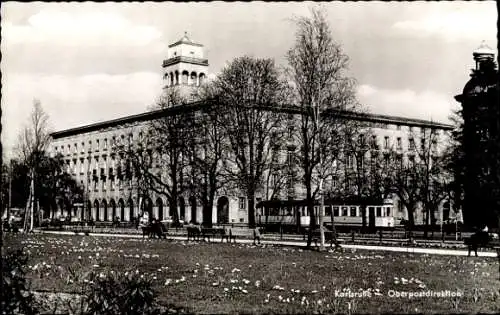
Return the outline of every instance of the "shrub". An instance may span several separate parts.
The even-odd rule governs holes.
[[[1,304],[2,314],[24,314],[29,315],[38,313],[33,295],[30,293],[26,279],[24,268],[28,259],[27,255],[21,250],[16,250],[18,251],[9,252],[4,256],[2,258],[2,281]]]
[[[134,273],[124,275],[120,275],[116,273],[109,272],[105,274],[94,274],[91,279],[87,294],[84,299],[85,310],[82,314],[89,315],[95,315],[100,314],[104,315],[125,314],[146,314],[160,314],[160,311],[155,302],[156,293],[153,289],[151,280],[141,277]]]

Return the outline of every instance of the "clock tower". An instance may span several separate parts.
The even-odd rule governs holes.
[[[204,58],[204,54],[203,45],[195,42],[190,39],[186,33],[182,38],[168,46],[167,59],[163,61],[163,78],[165,83],[164,87],[167,93],[177,91],[179,96],[189,101],[194,101],[196,94],[196,90],[203,84],[207,77],[208,67],[208,60]]]

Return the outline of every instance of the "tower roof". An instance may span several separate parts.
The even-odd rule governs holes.
[[[479,56],[490,55],[494,56],[495,55],[495,51],[490,47],[488,46],[484,40],[483,40],[480,46],[473,52],[473,56]]]
[[[169,45],[168,47],[170,48],[181,44],[186,44],[194,46],[203,47],[203,45],[198,43],[196,43],[189,38],[187,34],[187,32],[185,32],[183,37],[174,43]]]

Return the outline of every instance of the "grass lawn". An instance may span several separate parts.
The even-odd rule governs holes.
[[[4,251],[24,246],[29,255],[28,274],[33,290],[46,290],[60,292],[77,292],[90,271],[100,272],[110,270],[118,273],[133,272],[153,278],[161,304],[185,308],[186,312],[203,313],[253,313],[257,314],[282,313],[441,313],[497,313],[500,309],[500,287],[497,258],[458,257],[431,255],[347,250],[341,253],[319,252],[304,250],[295,247],[236,245],[230,244],[176,241],[130,239],[83,236],[59,236],[38,234],[30,235],[4,236]],[[422,294],[437,294],[448,289],[447,296],[397,297],[404,292]],[[457,293],[462,296],[449,296]]]

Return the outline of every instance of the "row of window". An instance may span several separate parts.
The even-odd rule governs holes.
[[[54,146],[55,153],[68,154],[74,153],[75,154],[79,152],[84,153],[86,148],[88,149],[88,152],[90,152],[94,149],[95,151],[106,150],[109,148],[108,139],[105,137],[101,143],[100,139],[96,139],[95,142],[89,139],[87,147],[85,146],[85,142],[81,141],[80,146],[77,142],[72,145],[67,143],[66,147],[63,145],[59,146]],[[119,141],[114,135],[111,140],[111,145],[116,145],[120,140],[120,143],[124,143],[125,139],[125,135],[121,135]],[[133,143],[134,137],[131,132],[128,136],[128,143]],[[142,142],[144,137],[142,132],[139,132],[138,137],[139,142]]]
[[[332,214],[332,209],[335,217],[361,217],[361,209],[357,206],[325,206],[325,216],[330,217]],[[392,215],[391,207],[377,206],[368,206],[367,209],[367,217],[371,212],[377,217],[388,217]],[[291,216],[294,214],[291,208],[272,208],[264,210],[264,215],[274,216],[278,216],[282,215]],[[299,214],[302,216],[308,216],[309,214],[307,210],[307,207],[303,207]],[[315,207],[315,213],[318,213],[318,207]]]

